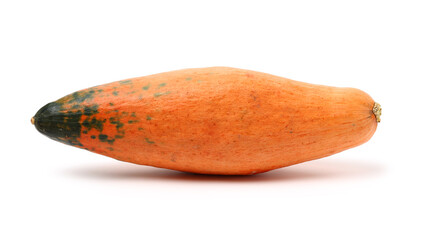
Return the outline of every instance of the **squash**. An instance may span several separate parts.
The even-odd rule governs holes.
[[[367,142],[374,133],[380,120],[381,108],[369,95],[360,90],[352,88],[340,88],[309,84],[259,72],[225,67],[188,69],[123,80],[78,91],[46,105],[39,110],[32,120],[38,131],[54,140],[119,160],[133,163],[202,174],[239,175],[255,174],[331,155]]]

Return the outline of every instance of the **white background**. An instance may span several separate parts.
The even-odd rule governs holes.
[[[1,152],[0,181],[0,239],[345,239],[431,239],[430,227],[431,205],[430,109],[431,51],[431,8],[428,1],[221,1],[0,1]],[[29,120],[40,107],[73,91],[118,80],[178,69],[209,66],[229,66],[265,72],[301,81],[326,85],[356,87],[369,93],[383,108],[382,120],[373,138],[362,146],[322,159],[254,176],[242,177],[201,176],[125,163],[55,142],[39,134]]]

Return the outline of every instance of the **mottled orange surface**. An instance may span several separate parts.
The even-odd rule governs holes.
[[[329,87],[304,83],[254,71],[223,67],[188,69],[124,80],[83,90],[56,101],[60,105],[62,114],[78,116],[81,130],[75,140],[69,142],[76,146],[123,161],[189,172],[208,174],[254,174],[327,156],[359,145],[368,141],[376,130],[377,122],[372,110],[374,102],[369,95],[357,89]],[[66,141],[70,136],[66,134],[55,140]],[[66,116],[64,122],[72,119]]]

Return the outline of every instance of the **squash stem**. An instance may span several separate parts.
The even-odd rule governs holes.
[[[31,122],[34,126],[35,119],[34,121],[34,117],[31,118]]]
[[[375,101],[373,108],[373,112],[375,116],[378,123],[381,121],[381,117],[380,119],[382,112],[382,108],[380,104],[376,102]]]

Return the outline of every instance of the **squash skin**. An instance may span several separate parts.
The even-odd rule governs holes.
[[[373,110],[374,100],[367,94],[359,89],[330,87],[305,83],[254,71],[223,67],[186,69],[124,80],[94,87],[73,93],[43,107],[34,117],[35,126],[42,133],[55,140],[123,161],[139,164],[201,174],[244,175],[259,173],[331,155],[367,142],[373,135],[377,127],[377,122]]]

